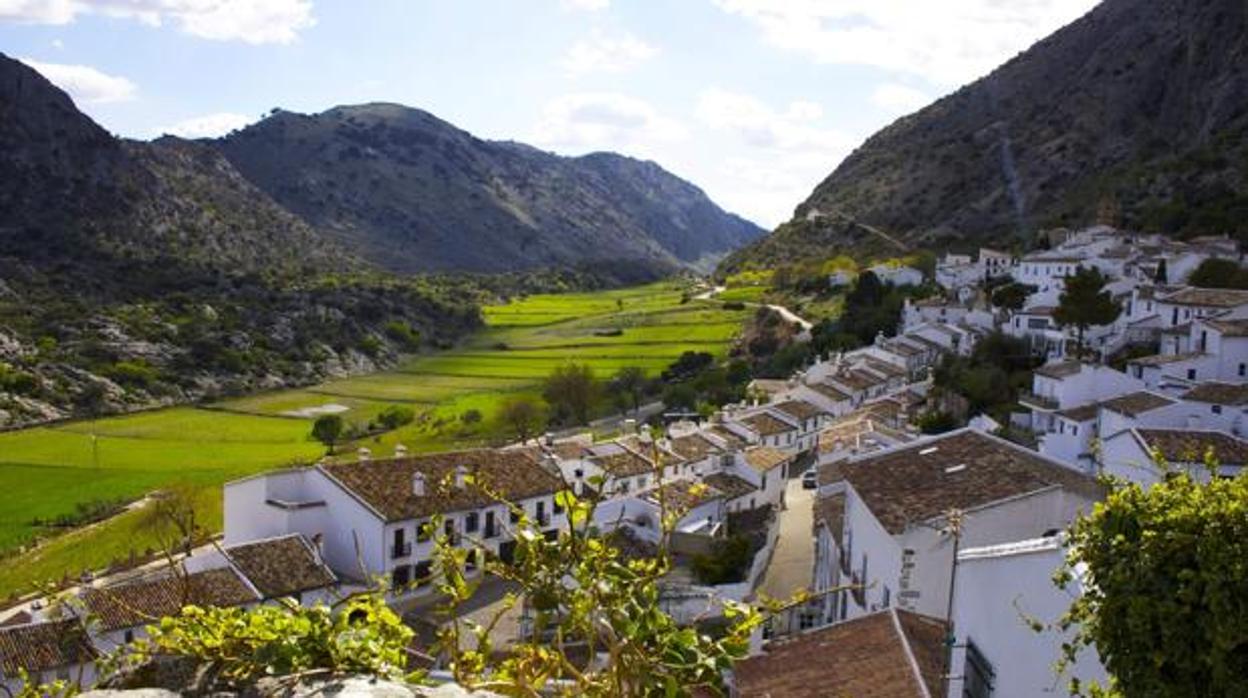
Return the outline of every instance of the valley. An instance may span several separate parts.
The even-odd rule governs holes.
[[[400,405],[412,408],[417,416],[411,424],[338,447],[351,458],[360,446],[383,455],[400,443],[415,453],[506,442],[509,433],[494,417],[503,400],[520,395],[537,396],[541,381],[556,367],[572,361],[589,365],[601,379],[626,366],[637,366],[654,376],[688,350],[724,356],[748,312],[723,309],[721,303],[690,300],[683,283],[672,281],[610,291],[533,296],[483,309],[486,327],[455,349],[408,358],[393,370],[327,382],[308,388],[268,392],[226,401],[65,423],[0,434],[0,487],[7,493],[0,505],[0,551],[12,555],[0,567],[0,596],[30,588],[32,584],[103,567],[160,546],[142,507],[124,511],[98,524],[45,539],[31,551],[19,553],[19,547],[53,530],[33,522],[70,514],[90,503],[132,501],[155,489],[175,485],[193,488],[203,528],[219,531],[221,521],[220,484],[229,480],[278,467],[315,462],[326,450],[310,436],[313,417],[329,405],[350,424],[365,425],[388,407]]]

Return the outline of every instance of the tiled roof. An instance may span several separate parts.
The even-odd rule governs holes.
[[[1165,396],[1145,391],[1138,391],[1106,400],[1101,403],[1102,407],[1109,409],[1124,415],[1133,417],[1163,407],[1174,404],[1176,401]]]
[[[852,369],[840,372],[833,377],[833,379],[855,391],[859,391],[866,390],[881,383],[885,382],[885,379],[876,376],[859,369]]]
[[[849,400],[851,396],[827,382],[822,382],[808,385],[807,387],[834,402]]]
[[[655,468],[650,460],[633,451],[615,443],[603,444],[589,450],[594,454],[588,459],[610,475],[616,477],[630,477],[642,474],[654,472]]]
[[[791,459],[789,455],[774,448],[763,446],[758,446],[745,451],[744,455],[747,464],[757,472],[764,473],[781,466]]]
[[[1197,463],[1202,462],[1207,451],[1212,450],[1216,459],[1220,465],[1248,465],[1248,442],[1225,432],[1178,429],[1136,429],[1136,432],[1149,447],[1158,451],[1169,463]]]
[[[158,576],[120,583],[109,587],[90,589],[83,593],[82,598],[87,608],[98,620],[103,630],[116,630],[150,624],[162,617],[176,615],[187,605],[229,607],[255,602],[261,600],[233,568],[225,567],[188,574],[176,574],[163,573]]]
[[[902,698],[940,695],[944,670],[942,642],[947,632],[946,625],[938,620],[897,609],[887,610],[768,643],[765,653],[739,661],[733,668],[738,697],[743,698],[810,698],[836,696]]]
[[[1243,337],[1248,336],[1248,319],[1235,319],[1221,320],[1213,319],[1211,320],[1205,320],[1206,324],[1218,330],[1223,336],[1230,337]]]
[[[1163,302],[1172,304],[1191,305],[1215,307],[1234,307],[1239,305],[1248,304],[1248,290],[1226,289],[1210,289],[1190,287],[1186,287],[1160,299]]]
[[[766,412],[761,412],[739,420],[743,424],[762,437],[771,436],[796,431],[796,427]]]
[[[266,599],[293,595],[301,592],[329,587],[337,582],[335,575],[328,569],[301,534],[293,534],[287,536],[240,544],[226,548],[225,552],[235,566]]]
[[[749,444],[748,440],[729,429],[719,425],[710,427],[709,432],[724,441],[730,449],[735,450],[746,448]]]
[[[1191,360],[1199,358],[1204,355],[1199,352],[1190,352],[1186,353],[1153,355],[1132,359],[1128,363],[1144,366],[1159,366]]]
[[[98,656],[87,635],[85,628],[77,619],[55,620],[0,628],[0,674],[7,678],[16,678],[22,669],[34,673],[80,664],[93,660]]]
[[[1035,373],[1042,376],[1056,379],[1060,379],[1078,374],[1081,369],[1081,363],[1074,361],[1065,361],[1047,364],[1035,369]]]
[[[831,453],[846,445],[853,445],[862,434],[869,433],[874,430],[873,422],[869,419],[859,418],[860,419],[844,420],[840,421],[823,429],[818,436],[818,452],[823,453]]]
[[[907,371],[890,363],[876,359],[867,359],[866,363],[867,367],[887,376],[899,377],[903,377],[907,375]]]
[[[1099,403],[1093,403],[1059,410],[1057,414],[1071,421],[1080,423],[1092,420],[1096,418],[1100,407]]]
[[[758,490],[753,484],[736,475],[725,473],[713,473],[702,478],[704,482],[720,492],[729,500],[735,499],[742,496],[754,493]]]
[[[712,455],[721,454],[724,450],[699,433],[695,433],[671,439],[671,446],[673,451],[688,461],[698,461]]]
[[[774,408],[787,414],[803,422],[825,414],[825,411],[811,403],[800,400],[790,400],[773,405]]]
[[[886,348],[893,353],[904,356],[916,356],[925,353],[925,350],[913,346],[905,342],[895,340],[886,343]]]
[[[1248,404],[1248,383],[1240,384],[1234,384],[1218,382],[1208,382],[1197,385],[1181,397],[1186,400],[1224,405],[1243,405]]]
[[[689,479],[682,479],[665,482],[659,487],[650,490],[642,496],[652,503],[658,504],[661,496],[665,501],[665,505],[669,510],[686,512],[700,505],[713,500],[724,498],[725,494],[712,486]]]
[[[495,503],[479,487],[469,486],[457,490],[451,481],[456,467],[463,466],[504,497],[513,501],[554,493],[562,487],[561,480],[541,467],[522,451],[475,450],[424,455],[408,458],[327,465],[320,468],[388,521],[427,517],[433,514],[476,509]],[[411,479],[416,472],[425,474],[426,492],[424,496],[414,496]]]
[[[615,440],[618,444],[645,458],[647,462],[652,464],[657,455],[657,459],[664,468],[683,463],[685,459],[659,441],[644,440],[639,436],[626,436]]]
[[[885,529],[894,534],[903,533],[911,523],[932,519],[954,508],[970,509],[1007,498],[1057,486],[1094,498],[1103,497],[1103,489],[1091,478],[1044,458],[1024,448],[970,429],[963,429],[945,435],[824,467],[831,481],[847,480]]]

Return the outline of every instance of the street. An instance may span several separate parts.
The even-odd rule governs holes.
[[[778,599],[787,599],[797,590],[810,588],[812,582],[814,549],[812,529],[813,520],[812,503],[814,490],[802,489],[800,476],[787,481],[785,499],[788,507],[779,512],[779,537],[770,563],[758,588],[759,592]]]

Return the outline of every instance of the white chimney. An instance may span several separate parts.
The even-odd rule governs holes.
[[[412,494],[417,497],[423,497],[426,493],[425,473],[417,471],[412,476]]]
[[[407,447],[404,444],[400,443],[395,445],[394,449],[395,457],[398,458],[402,458],[407,455],[408,451]]]
[[[637,431],[637,423],[635,419],[631,418],[626,418],[623,423],[623,433],[633,433]]]
[[[371,457],[371,450],[366,447],[360,447],[357,452],[359,461],[368,461]]]
[[[456,489],[464,489],[466,486],[466,479],[468,472],[468,467],[461,465],[455,468],[454,479],[454,485]]]

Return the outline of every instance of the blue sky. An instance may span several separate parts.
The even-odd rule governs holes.
[[[1093,7],[1094,0],[151,0],[0,0],[0,51],[31,63],[74,97],[80,108],[116,134],[147,140],[167,131],[190,137],[216,135],[258,119],[273,107],[313,113],[345,102],[388,101],[419,107],[485,138],[518,140],[569,155],[607,149],[655,161],[706,190],[720,205],[770,228],[781,221],[839,161],[871,133],[984,73]]]

